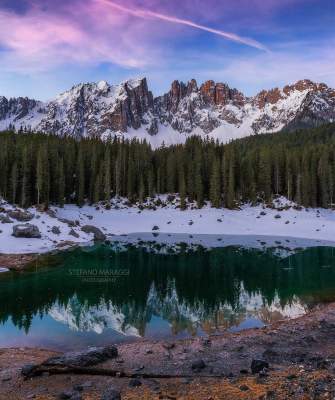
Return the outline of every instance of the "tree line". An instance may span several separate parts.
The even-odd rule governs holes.
[[[7,131],[0,133],[0,196],[12,203],[23,207],[54,204],[75,203],[80,206],[86,203],[93,204],[103,200],[108,201],[114,196],[127,197],[130,202],[144,202],[147,197],[165,193],[179,193],[181,201],[180,208],[185,209],[187,201],[195,201],[200,208],[207,199],[216,207],[236,208],[241,202],[271,201],[274,196],[282,195],[306,207],[332,207],[334,203],[335,177],[335,124],[330,124],[314,129],[253,136],[223,144],[213,140],[192,136],[183,144],[153,149],[147,142],[134,139],[130,141],[114,137],[107,141],[86,138],[79,140],[40,133]]]

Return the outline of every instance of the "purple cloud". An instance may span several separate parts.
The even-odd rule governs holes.
[[[178,25],[188,30],[187,34],[191,35],[197,30],[206,31],[230,40],[261,49],[265,49],[264,45],[253,39],[221,29],[215,28],[198,22],[204,6],[204,2],[196,2],[198,8],[193,9],[194,18],[189,12],[190,8],[190,1],[185,1],[179,11],[188,18],[167,14],[170,8],[169,2],[162,1],[162,12],[157,11],[157,2],[150,0],[140,2],[125,1],[121,3],[111,2],[107,0],[89,0],[85,2],[73,1],[69,3],[58,3],[57,7],[47,2],[43,4],[38,1],[31,0],[27,3],[28,9],[23,13],[17,13],[12,10],[0,8],[0,45],[8,51],[2,54],[2,65],[12,69],[42,69],[68,62],[87,64],[97,64],[103,62],[108,62],[128,67],[142,68],[146,66],[155,64],[161,55],[159,39],[173,37],[179,32],[174,25]],[[230,2],[218,2],[214,0],[212,8],[218,10],[224,9]]]
[[[90,0],[84,4],[80,3],[64,6],[60,10],[51,12],[37,5],[33,5],[25,14],[18,14],[12,11],[0,9],[0,45],[7,51],[3,52],[1,57],[2,63],[6,65],[11,69],[41,69],[69,62],[92,64],[103,62],[109,62],[130,67],[141,67],[154,61],[154,52],[147,41],[140,41],[145,36],[143,20],[129,26],[129,17],[108,10],[106,6],[94,0]]]

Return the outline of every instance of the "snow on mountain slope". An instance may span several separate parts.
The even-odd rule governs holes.
[[[38,126],[44,115],[45,111],[45,104],[41,102],[26,98],[20,97],[19,98],[7,99],[3,95],[0,99],[0,130],[4,130],[10,127],[14,127],[18,130],[21,126],[24,127],[34,127]]]
[[[110,85],[105,81],[94,83],[80,84],[61,94],[54,100],[44,103],[26,98],[7,99],[0,96],[0,129],[4,130],[10,127],[23,128],[77,137],[90,137],[105,138],[116,135],[130,139],[135,138],[148,141],[155,147],[165,144],[183,143],[188,136],[195,134],[225,142],[235,138],[239,138],[254,134],[316,126],[335,121],[335,91],[324,84],[317,84],[305,79],[292,85],[261,92],[253,97],[247,97],[237,90],[231,88],[226,84],[208,81],[198,87],[196,80],[192,80],[186,84],[175,80],[172,84],[170,91],[162,96],[154,98],[149,90],[145,77],[126,81],[114,86]]]

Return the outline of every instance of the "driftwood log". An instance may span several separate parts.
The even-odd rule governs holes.
[[[119,352],[115,346],[107,346],[109,347],[95,348],[91,348],[86,351],[66,353],[62,355],[50,358],[40,364],[32,364],[26,365],[21,369],[21,374],[27,379],[39,376],[45,373],[52,375],[67,374],[95,375],[126,378],[167,378],[191,378],[195,376],[194,373],[198,373],[197,376],[205,377],[220,378],[224,375],[205,374],[201,373],[201,369],[195,369],[193,374],[166,374],[156,373],[134,372],[126,372],[122,370],[117,370],[99,367],[98,365],[104,362],[117,357]]]
[[[194,374],[167,374],[145,373],[137,372],[133,373],[127,372],[120,370],[115,370],[106,368],[90,367],[66,366],[63,367],[59,366],[49,367],[41,365],[30,366],[33,368],[27,373],[23,373],[26,379],[35,377],[40,376],[44,373],[48,373],[52,375],[70,374],[85,375],[106,376],[124,378],[132,378],[155,379],[190,378],[194,378],[195,376],[205,378],[223,378],[225,375],[209,374],[204,374],[200,373],[196,375]]]

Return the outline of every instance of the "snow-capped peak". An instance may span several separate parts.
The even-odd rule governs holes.
[[[103,80],[102,80],[98,82],[97,85],[98,89],[102,91],[103,91],[109,88],[109,85],[107,81]]]

